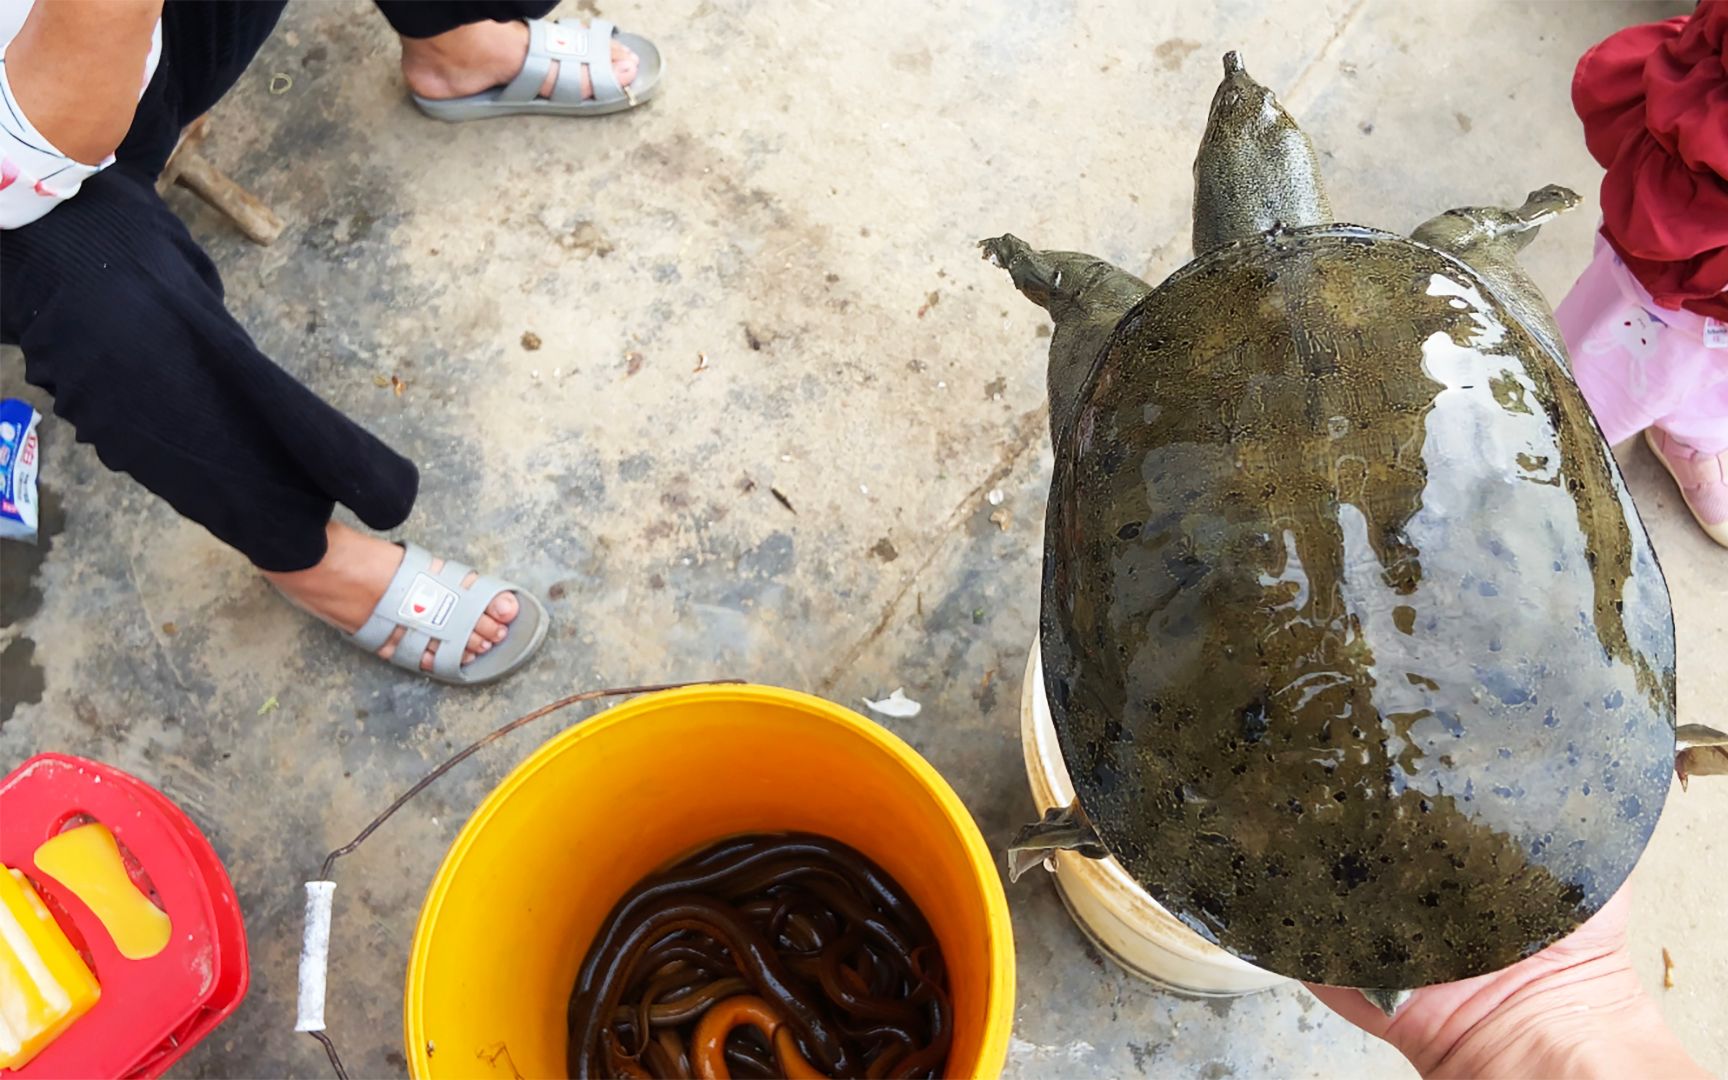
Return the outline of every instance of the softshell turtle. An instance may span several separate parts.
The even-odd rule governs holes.
[[[1668,589],[1618,470],[1574,382],[1548,305],[1514,259],[1543,223],[1579,201],[1565,188],[1543,187],[1516,209],[1453,209],[1405,235],[1332,221],[1312,146],[1286,112],[1230,53],[1195,167],[1194,259],[1156,287],[1087,254],[1035,250],[1011,235],[981,245],[1054,320],[1049,369],[1054,465],[1046,528],[1040,631],[1047,696],[1078,802],[1024,831],[1010,856],[1035,863],[1053,847],[1114,856],[1153,897],[1205,938],[1266,969],[1305,980],[1363,988],[1388,1010],[1401,990],[1495,971],[1567,933],[1600,907],[1627,877],[1654,828],[1675,768],[1675,651]]]

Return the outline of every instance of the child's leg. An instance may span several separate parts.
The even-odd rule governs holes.
[[[1714,362],[1697,389],[1689,392],[1676,409],[1660,418],[1657,423],[1667,434],[1699,452],[1712,456],[1728,452],[1728,350],[1710,350],[1704,355]]]
[[[1648,432],[1650,447],[1672,474],[1687,504],[1701,526],[1715,541],[1728,547],[1728,350],[1706,349],[1700,343],[1673,357],[1676,367],[1687,371],[1692,382],[1675,408],[1661,416]]]
[[[1661,427],[1652,427],[1645,432],[1650,450],[1669,471],[1694,517],[1706,533],[1719,544],[1728,547],[1728,451],[1711,455],[1698,451],[1669,435]]]
[[[1610,445],[1625,441],[1653,423],[1661,410],[1652,408],[1666,393],[1666,384],[1657,368],[1649,363],[1666,328],[1652,321],[1648,312],[1627,298],[1615,273],[1613,249],[1598,237],[1594,259],[1554,312],[1571,358],[1574,376]]]
[[[1649,447],[1673,477],[1690,509],[1710,538],[1728,547],[1728,350],[1707,349],[1703,344],[1701,316],[1658,308],[1617,260],[1611,247],[1599,237],[1592,262],[1555,312],[1573,362],[1575,377],[1609,444],[1617,444],[1644,430]]]

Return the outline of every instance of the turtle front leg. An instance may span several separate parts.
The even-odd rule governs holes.
[[[1080,252],[1035,249],[1011,233],[978,242],[985,260],[1008,271],[1016,287],[1031,300],[1051,313],[1059,327],[1080,320],[1113,327],[1131,306],[1151,291],[1151,285],[1095,256]]]
[[[1450,253],[1480,273],[1538,336],[1552,354],[1563,360],[1567,357],[1551,309],[1534,282],[1517,262],[1517,254],[1534,239],[1543,224],[1578,205],[1581,198],[1574,192],[1558,185],[1548,185],[1531,193],[1519,208],[1468,207],[1449,210],[1420,225],[1412,232],[1412,239]]]
[[[984,259],[1007,270],[1021,293],[1050,312],[1054,325],[1049,355],[1048,388],[1053,441],[1058,438],[1078,407],[1081,389],[1108,337],[1125,314],[1152,290],[1150,284],[1088,253],[1034,249],[1011,233],[978,242]]]
[[[1579,204],[1581,198],[1570,189],[1551,184],[1530,193],[1520,207],[1513,209],[1493,207],[1468,207],[1449,210],[1420,225],[1412,234],[1413,239],[1451,252],[1471,262],[1471,255],[1485,255],[1494,260],[1508,260],[1530,243],[1542,225]]]
[[[1521,221],[1527,230],[1536,228],[1560,214],[1576,208],[1582,200],[1576,192],[1557,184],[1550,184],[1529,194],[1524,204],[1510,213]]]
[[[1036,304],[1055,314],[1057,309],[1068,297],[1064,295],[1064,271],[1066,264],[1072,263],[1077,253],[1069,253],[1037,250],[1011,233],[978,242],[985,260],[1008,271],[1016,288]],[[1080,259],[1094,261],[1091,256],[1079,255]]]

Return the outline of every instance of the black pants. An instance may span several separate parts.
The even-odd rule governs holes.
[[[417,467],[325,402],[262,354],[224,306],[222,285],[214,264],[153,190],[182,129],[230,89],[276,25],[286,0],[169,0],[164,9],[162,57],[112,166],[87,180],[75,197],[26,227],[0,233],[0,341],[22,347],[27,380],[52,395],[55,409],[109,468],[124,471],[267,571],[294,571],[315,565],[325,554],[325,526],[338,501],[376,530],[396,528],[411,511],[418,485]],[[376,0],[387,19],[405,37],[427,37],[473,22],[541,16],[556,0]]]

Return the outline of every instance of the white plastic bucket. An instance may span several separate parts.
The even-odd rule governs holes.
[[[1057,852],[1054,859],[1057,890],[1072,917],[1095,945],[1129,972],[1172,991],[1204,997],[1232,997],[1257,992],[1281,984],[1287,980],[1248,963],[1199,937],[1142,890],[1114,858],[1094,860],[1069,852]],[[1030,785],[1038,810],[1069,806],[1076,797],[1060,749],[1044,689],[1040,650],[1035,640],[1028,663],[1022,697],[1022,742]]]

